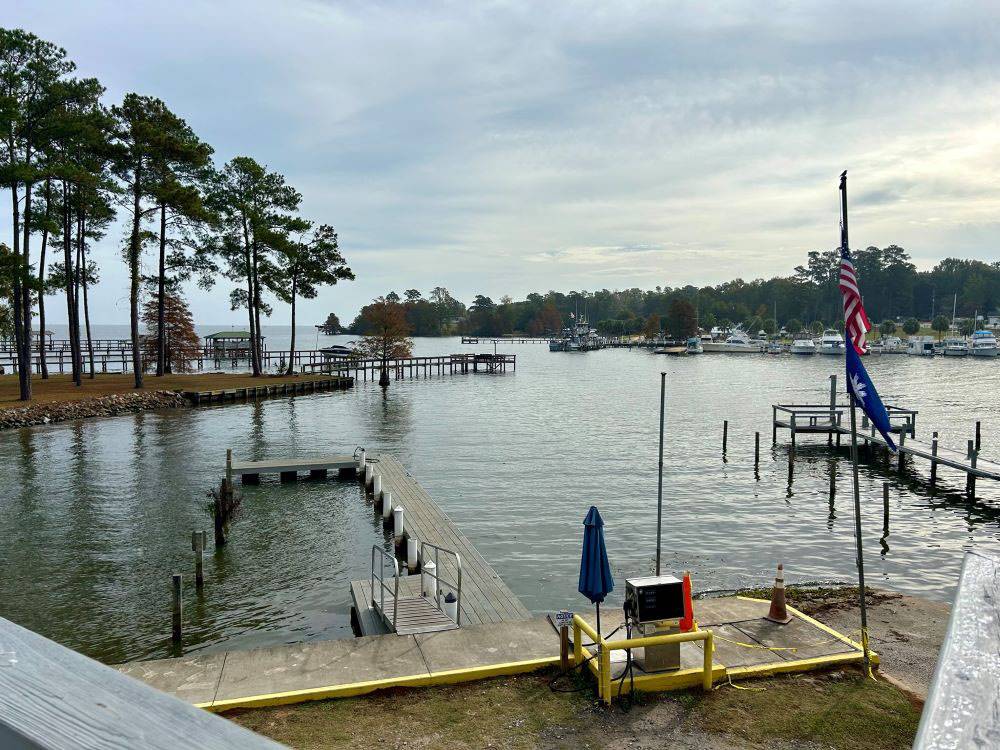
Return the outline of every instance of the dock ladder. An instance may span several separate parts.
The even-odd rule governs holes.
[[[426,561],[425,546],[434,549],[436,567],[442,552],[453,558],[458,579],[453,583],[444,579],[437,568],[434,574],[427,572],[420,575],[430,575],[434,580],[435,596],[429,597],[421,594],[400,596],[400,575],[398,559],[378,545],[373,545],[371,560],[371,578],[372,606],[385,624],[389,631],[401,635],[407,635],[456,629],[460,626],[461,614],[461,563],[458,553],[424,542],[421,548],[421,560]],[[456,618],[452,619],[443,609],[442,604],[445,593],[442,583],[453,589],[457,597]],[[391,582],[385,576],[390,569],[392,577]]]

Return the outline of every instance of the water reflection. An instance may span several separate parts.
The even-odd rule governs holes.
[[[534,612],[581,605],[575,590],[582,519],[591,503],[601,508],[614,570],[623,577],[648,570],[654,551],[660,369],[668,370],[664,482],[664,559],[668,570],[693,570],[698,590],[729,589],[768,580],[777,561],[784,561],[789,580],[851,581],[855,574],[853,523],[849,446],[828,446],[824,436],[799,436],[794,452],[784,439],[755,461],[754,433],[768,429],[771,403],[812,402],[826,398],[829,374],[843,364],[807,358],[706,355],[664,361],[645,352],[548,353],[544,347],[519,346],[517,374],[438,376],[392,382],[386,391],[369,382],[350,391],[54,425],[0,434],[0,527],[13,543],[0,547],[0,614],[107,661],[168,655],[170,574],[185,575],[186,649],[244,647],[348,635],[349,580],[367,578],[371,545],[392,545],[379,516],[355,483],[333,481],[241,487],[245,502],[228,547],[205,554],[206,588],[201,596],[194,589],[190,531],[211,528],[206,495],[222,475],[227,447],[242,459],[352,451],[356,445],[396,454]],[[859,473],[866,558],[874,584],[937,597],[950,595],[965,548],[1000,551],[1000,486],[981,480],[971,501],[958,473],[941,467],[933,483],[927,462],[907,460],[902,474],[884,450],[861,450]],[[943,446],[962,447],[981,419],[987,456],[1000,414],[1000,404],[964,396],[969,369],[960,363],[885,357],[868,368],[888,401],[919,409],[922,429],[938,428]],[[461,348],[456,340],[418,341],[419,354],[444,354]],[[884,522],[881,482],[890,481],[890,533]],[[985,390],[1000,370],[975,365]],[[720,459],[720,425],[727,419],[727,449]]]

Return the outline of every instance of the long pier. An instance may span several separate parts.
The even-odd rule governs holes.
[[[482,373],[505,373],[509,368],[516,372],[516,354],[469,353],[438,356],[410,357],[389,359],[384,362],[380,359],[347,357],[329,358],[323,361],[304,365],[303,369],[308,371],[330,373],[353,373],[357,379],[367,381],[370,375],[373,381],[384,365],[394,380],[423,376],[428,377],[432,375]]]

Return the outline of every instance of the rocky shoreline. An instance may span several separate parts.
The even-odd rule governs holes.
[[[26,407],[0,410],[0,430],[18,428],[92,417],[104,417],[149,410],[180,407],[191,405],[182,394],[173,391],[157,390],[155,391],[137,391],[76,400],[34,404]]]

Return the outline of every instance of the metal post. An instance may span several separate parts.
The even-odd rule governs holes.
[[[859,583],[859,595],[861,619],[861,636],[865,674],[871,675],[870,657],[869,653],[865,588],[862,537],[857,440],[856,401],[854,393],[850,391],[851,433],[851,450],[853,477],[856,555]],[[841,175],[840,184],[842,216],[841,231],[841,248],[849,249],[848,226],[846,169]],[[900,466],[902,466],[902,451],[900,451]]]
[[[661,372],[660,414],[659,427],[658,479],[657,504],[657,526],[656,549],[656,564],[655,568],[657,577],[661,574],[661,545],[662,509],[663,463],[664,429],[665,399],[665,372]]]

